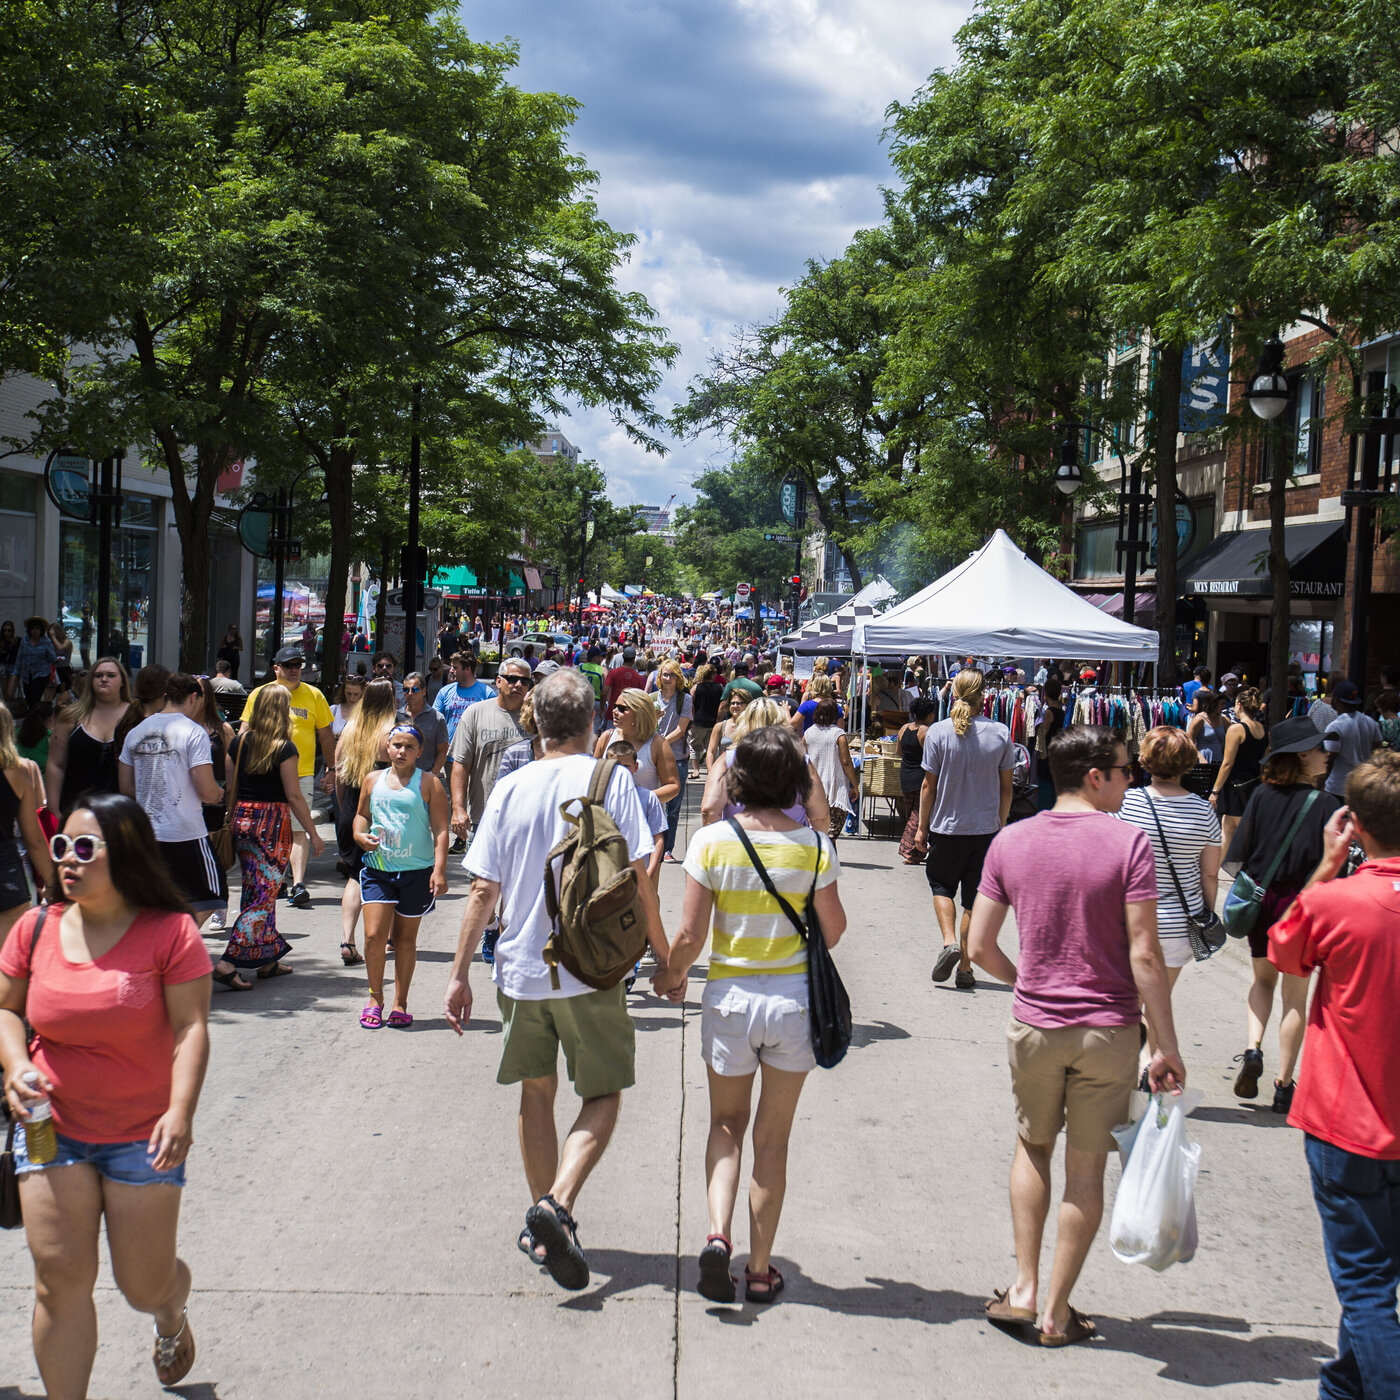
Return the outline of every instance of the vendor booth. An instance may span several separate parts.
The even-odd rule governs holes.
[[[878,616],[860,616],[853,621],[851,651],[859,661],[878,654],[952,654],[997,657],[1070,657],[1098,661],[1155,662],[1159,646],[1158,634],[1106,614],[1032,562],[1003,531],[997,530],[981,550],[915,595]],[[862,801],[867,787],[866,764],[860,770]],[[865,702],[862,694],[860,733],[865,734]]]

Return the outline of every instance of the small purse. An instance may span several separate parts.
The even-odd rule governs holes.
[[[215,857],[226,871],[232,869],[237,859],[232,820],[232,815],[236,800],[238,770],[247,737],[240,737],[234,763],[234,772],[230,781],[226,798],[223,823],[219,829],[210,835],[210,845]]]
[[[1311,807],[1319,794],[1314,790],[1307,795],[1298,814],[1274,858],[1267,869],[1261,882],[1256,883],[1242,868],[1236,876],[1226,896],[1223,908],[1223,921],[1228,935],[1238,938],[1246,937],[1257,921],[1265,894],[1298,834]]]
[[[1194,913],[1188,908],[1183,889],[1174,867],[1160,817],[1150,796],[1143,793],[1154,818],[1174,888],[1179,902],[1186,915],[1188,938],[1196,961],[1206,961],[1225,944],[1225,926],[1211,908],[1205,905]]]
[[[15,1135],[20,1126],[5,1104],[5,1108],[10,1118],[4,1150],[0,1155],[0,1229],[12,1230],[20,1227],[23,1221],[16,1166],[13,1148]],[[31,975],[34,950],[47,918],[50,906],[46,904],[41,907],[30,946],[29,960]]]
[[[734,817],[728,823],[738,837],[768,893],[775,899],[806,945],[807,951],[810,1037],[816,1062],[822,1068],[832,1068],[844,1058],[852,1039],[852,1018],[849,998],[821,933],[813,901],[821,862],[821,837],[819,832],[817,860],[807,906],[805,923],[776,888],[746,833]]]

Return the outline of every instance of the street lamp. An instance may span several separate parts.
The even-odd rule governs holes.
[[[1151,502],[1151,494],[1141,489],[1141,459],[1135,454],[1130,468],[1113,434],[1089,424],[1070,422],[1064,425],[1071,432],[1060,445],[1060,461],[1055,480],[1057,486],[1066,495],[1072,494],[1083,480],[1077,461],[1077,443],[1072,433],[1084,432],[1101,437],[1111,446],[1118,460],[1120,471],[1118,537],[1115,542],[1116,555],[1125,556],[1123,564],[1124,584],[1123,620],[1133,625],[1135,619],[1138,554],[1148,552],[1148,541],[1141,538],[1143,511]]]
[[[1282,371],[1285,348],[1278,336],[1273,336],[1263,347],[1255,372],[1244,395],[1254,413],[1262,420],[1269,421],[1276,419],[1285,409],[1290,399],[1290,386]]]

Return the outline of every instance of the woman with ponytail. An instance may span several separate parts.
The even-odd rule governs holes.
[[[933,981],[944,982],[957,967],[956,987],[971,990],[976,984],[967,950],[970,917],[988,847],[1006,821],[1012,801],[1014,746],[1007,726],[983,717],[984,679],[982,671],[970,667],[960,671],[952,683],[953,704],[948,719],[929,727],[925,740],[916,850],[927,851],[926,871],[944,944],[932,972]],[[955,920],[955,901],[960,887],[963,910],[960,933]]]

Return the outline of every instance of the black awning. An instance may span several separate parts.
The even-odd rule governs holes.
[[[1268,565],[1269,530],[1265,528],[1224,533],[1211,542],[1186,568],[1183,587],[1187,594],[1270,597],[1273,587]],[[1292,596],[1299,597],[1342,597],[1346,556],[1345,525],[1341,520],[1293,524],[1285,525],[1285,551],[1289,566]]]

